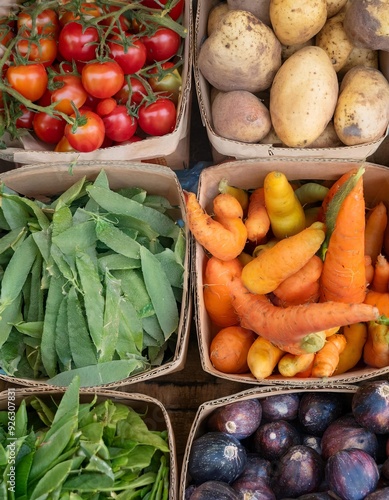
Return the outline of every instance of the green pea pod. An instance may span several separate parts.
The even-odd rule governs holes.
[[[58,234],[51,239],[57,245],[65,255],[73,255],[77,252],[83,251],[95,245],[96,242],[95,221],[88,221],[76,224]]]
[[[115,224],[122,229],[125,228],[133,230],[147,238],[151,240],[158,238],[159,234],[158,232],[151,228],[149,224],[134,217],[129,216],[125,215],[111,214],[107,214],[106,219]]]
[[[140,318],[146,317],[155,314],[154,308],[144,282],[142,271],[139,269],[129,269],[127,270],[117,270],[112,273],[116,278],[121,280],[122,291],[127,299],[134,307]]]
[[[72,226],[73,222],[73,215],[69,207],[66,205],[56,209],[53,215],[52,222],[52,236],[54,237],[58,235]]]
[[[105,271],[119,270],[136,269],[140,267],[140,260],[127,257],[123,255],[112,253],[113,254],[105,255],[99,257],[98,262],[100,268],[105,274]]]
[[[76,368],[79,368],[96,364],[97,362],[96,350],[90,337],[85,319],[76,289],[71,287],[68,294],[67,301],[68,330],[69,336],[69,342],[73,360]]]
[[[86,178],[87,177],[83,176],[66,190],[55,200],[51,203],[50,207],[56,209],[56,211],[60,210],[63,207],[69,206],[79,197],[86,191],[84,190],[85,184]]]
[[[13,201],[18,204],[28,213],[30,217],[35,217],[38,224],[41,229],[47,229],[51,223],[43,211],[38,204],[38,203],[28,198],[17,195],[12,194],[2,193],[3,200],[6,199]]]
[[[115,279],[108,271],[105,276],[105,301],[104,320],[101,350],[99,358],[99,362],[104,362],[111,361],[115,352],[119,333],[120,314],[121,290],[121,285],[120,280]]]
[[[87,190],[90,196],[103,208],[108,212],[111,213],[131,216],[149,224],[151,228],[158,232],[160,235],[175,238],[177,235],[179,228],[171,218],[155,210],[133,200],[125,197],[115,192],[100,188],[96,186],[88,186]]]
[[[97,238],[109,248],[120,254],[133,259],[139,259],[140,253],[140,245],[132,238],[110,223],[104,220],[98,220],[96,224],[96,229],[95,229]]]
[[[36,339],[41,339],[42,335],[43,327],[44,324],[43,321],[37,321],[33,322],[21,322],[14,325],[15,328],[18,332],[33,338]]]
[[[75,287],[79,290],[79,285],[77,279],[78,278],[74,260],[74,256],[65,255],[59,247],[54,243],[52,243],[51,248],[51,256],[53,260],[55,265],[64,278],[68,281]],[[53,271],[55,268],[53,265]]]
[[[146,288],[151,299],[159,323],[164,333],[166,340],[177,329],[179,320],[177,304],[170,284],[165,272],[157,258],[145,248],[141,247],[140,255],[141,255],[142,270]]]
[[[29,218],[29,214],[25,206],[21,206],[21,205],[15,202],[15,200],[7,198],[3,198],[1,194],[1,201],[2,211],[5,219],[11,230],[18,228],[26,227],[27,229]]]
[[[0,238],[0,254],[4,253],[8,250],[15,247],[18,242],[23,240],[26,235],[27,231],[25,227],[18,227],[8,232]]]
[[[165,250],[155,255],[156,258],[160,263],[171,285],[179,288],[183,288],[183,283],[184,267],[181,262],[177,261],[176,254],[171,250],[167,248]]]
[[[87,253],[76,253],[76,267],[78,272],[83,294],[85,310],[90,335],[99,355],[103,348],[104,306],[103,288],[96,264],[92,260]]]
[[[42,321],[44,316],[44,290],[42,285],[43,263],[43,259],[40,253],[38,252],[35,260],[31,269],[29,286],[30,288],[28,303],[24,304],[26,310],[25,315],[26,321],[31,322]]]
[[[4,344],[8,340],[14,325],[22,321],[23,317],[22,318],[21,308],[22,298],[21,293],[18,298],[11,303],[4,311],[0,318],[0,348],[3,348]],[[0,357],[2,354],[0,351]]]
[[[120,312],[119,333],[116,348],[117,353],[121,359],[127,359],[129,354],[141,355],[143,344],[143,331],[142,322],[137,313],[133,305],[127,300],[122,300],[120,303]]]
[[[58,314],[55,326],[55,347],[56,353],[61,370],[59,371],[70,370],[72,366],[72,357],[69,340],[68,328],[67,305],[67,299],[64,295],[62,301],[59,307]],[[54,376],[56,372],[55,373],[50,376]]]

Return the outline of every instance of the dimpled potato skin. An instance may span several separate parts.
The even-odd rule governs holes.
[[[282,142],[291,147],[307,147],[321,135],[332,118],[336,106],[339,89],[337,75],[329,58],[325,51],[319,47],[309,46],[301,49],[287,59],[275,76],[270,92],[270,110],[271,120],[276,133]]]
[[[337,105],[334,114],[334,126],[337,134],[344,145],[351,146],[371,142],[380,139],[385,133],[389,117],[389,83],[380,71],[374,68],[358,66],[352,68],[347,72],[342,81]]]
[[[232,10],[223,16],[217,27],[201,46],[199,50],[197,63],[199,70],[207,81],[216,88],[223,91],[244,90],[251,92],[258,92],[270,87],[275,74],[281,65],[281,45],[271,28],[266,25],[248,11]]]

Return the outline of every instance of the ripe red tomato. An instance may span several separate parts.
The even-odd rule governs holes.
[[[179,34],[171,29],[163,27],[159,27],[152,35],[140,37],[146,47],[147,53],[147,62],[160,61],[164,61],[169,59],[176,55],[180,47],[181,42],[181,38]]]
[[[174,130],[176,123],[176,118],[177,114],[175,105],[170,99],[164,98],[160,98],[151,103],[144,103],[139,109],[138,122],[141,129],[147,134],[154,136],[161,136],[170,133]]]
[[[48,77],[44,65],[40,63],[32,63],[34,64],[10,66],[6,72],[6,78],[12,87],[23,96],[31,101],[35,101],[41,98],[45,92],[48,81]]]
[[[15,46],[17,51],[21,56],[30,61],[38,62],[42,63],[45,67],[52,65],[56,58],[57,54],[57,44],[55,40],[51,38],[43,38],[43,37],[36,41],[22,38],[18,41]]]
[[[134,117],[129,115],[127,109],[126,105],[118,105],[108,115],[103,116],[103,120],[105,128],[105,133],[108,138],[116,142],[120,142],[128,140],[134,135],[137,129],[137,121]]]
[[[134,77],[129,77],[129,85],[126,81],[121,89],[113,96],[119,104],[125,104],[129,102],[130,106],[132,104],[139,105],[147,94],[147,90],[142,81]]]
[[[79,124],[73,132],[72,128],[73,128],[71,124],[66,124],[64,134],[68,141],[71,147],[80,152],[90,152],[100,148],[103,143],[105,134],[105,129],[103,121],[101,117],[92,111],[87,110],[85,111],[80,111],[80,114],[83,119],[83,123]],[[71,116],[75,118],[75,114]]]
[[[107,44],[112,58],[120,65],[123,70],[124,74],[129,75],[138,72],[144,65],[146,61],[147,53],[145,45],[136,37],[132,35],[126,35],[124,38],[116,34],[111,37]]]
[[[181,91],[182,87],[182,78],[177,68],[174,68],[174,64],[171,62],[166,62],[161,65],[162,70],[164,70],[163,74],[159,78],[158,73],[158,68],[154,67],[147,72],[152,75],[156,74],[156,76],[150,77],[148,81],[150,85],[154,92],[158,92],[160,97],[166,97],[170,99],[177,105]]]
[[[60,54],[65,60],[70,61],[72,60],[86,62],[96,58],[96,49],[99,38],[99,34],[97,29],[93,27],[84,28],[83,25],[77,22],[68,22],[62,29],[59,35],[58,44],[58,49]]]
[[[117,105],[117,101],[113,98],[107,98],[100,101],[99,101],[96,107],[96,112],[102,117],[109,114],[110,113],[115,109]]]
[[[170,9],[169,14],[169,15],[173,20],[177,20],[181,15],[183,11],[185,2],[185,0],[177,0],[177,1],[174,6]],[[164,8],[160,5],[162,4],[165,6],[168,2],[168,0],[158,0],[158,4],[155,0],[141,0],[141,4],[147,7],[155,9],[159,9],[161,10]],[[174,4],[174,1],[171,3]]]
[[[28,109],[22,104],[21,106],[20,104],[20,109],[21,115],[17,118],[15,123],[17,128],[21,128],[32,129],[33,117],[34,119],[35,114],[33,111]]]
[[[59,28],[59,21],[57,12],[53,9],[48,8],[36,15],[35,20],[35,28],[33,34],[54,35],[58,34]],[[32,13],[27,10],[23,10],[18,14],[17,23],[17,28],[20,35],[25,36],[30,36],[33,25]]]
[[[66,122],[60,117],[55,117],[43,112],[39,112],[34,115],[33,121],[33,129],[38,138],[44,142],[50,144],[56,144],[63,137]]]
[[[102,9],[94,3],[82,2],[79,9],[80,14],[77,13],[62,7],[60,7],[59,12],[59,23],[63,26],[70,22],[78,20],[82,17],[86,16],[87,17],[100,17],[103,13]]]
[[[82,84],[81,77],[74,75],[65,75],[59,75],[54,77],[54,82],[63,83],[63,86],[51,92],[51,102],[57,102],[55,109],[69,115],[73,114],[74,110],[71,103],[73,103],[78,110],[87,101],[87,93]]]
[[[0,24],[0,43],[5,46],[8,46],[9,43],[15,36],[11,28],[8,24]]]
[[[71,147],[66,137],[64,135],[60,140],[55,147],[54,151],[57,152],[71,152],[75,151],[75,149]]]
[[[130,30],[131,23],[122,13],[116,20],[112,25],[113,17],[108,17],[101,20],[99,24],[106,26],[110,26],[113,32],[119,33],[123,31],[124,32]],[[117,6],[107,5],[103,6],[104,12],[106,14],[112,13],[113,14],[121,8]]]
[[[122,69],[118,63],[114,61],[105,61],[103,62],[95,62],[87,63],[83,68],[81,77],[83,86],[88,93],[94,97],[99,98],[106,98],[111,97],[120,90],[124,83],[124,74]]]

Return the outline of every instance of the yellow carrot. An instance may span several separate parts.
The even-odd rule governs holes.
[[[271,375],[275,369],[284,352],[268,340],[259,336],[252,344],[248,352],[247,361],[250,371],[254,376],[258,380],[264,379]]]
[[[357,323],[343,327],[342,332],[346,339],[347,343],[345,349],[340,354],[338,364],[333,375],[340,375],[350,370],[359,362],[362,357],[363,350],[367,337],[367,327],[366,323]]]
[[[321,378],[332,376],[339,362],[340,354],[345,348],[347,341],[345,336],[341,334],[334,334],[329,337],[322,349],[317,352],[314,359],[311,376]]]
[[[286,353],[282,357],[278,363],[278,370],[282,376],[287,377],[295,377],[298,373],[303,372],[310,368],[314,360],[315,354],[313,353],[309,353],[297,355]]]

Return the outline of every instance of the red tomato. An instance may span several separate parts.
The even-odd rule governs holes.
[[[100,7],[93,3],[86,2],[82,2],[79,9],[78,13],[71,10],[67,10],[64,8],[59,8],[59,21],[62,26],[64,26],[70,22],[78,20],[82,17],[88,18],[93,17],[97,17],[101,16],[103,12]]]
[[[97,29],[93,27],[84,28],[83,25],[77,22],[68,22],[62,29],[59,35],[58,46],[59,52],[65,60],[70,61],[73,59],[76,61],[82,61],[84,62],[92,60],[96,58],[96,49],[99,38],[99,34]]]
[[[20,115],[16,120],[16,124],[15,122],[17,128],[21,128],[32,129],[33,117],[34,119],[35,113],[31,110],[27,109],[22,103],[20,106],[21,117]]]
[[[117,101],[113,98],[107,98],[102,100],[97,104],[96,109],[97,114],[98,114],[103,117],[103,116],[107,115],[113,111],[116,107],[117,105]]]
[[[157,74],[156,76],[148,78],[149,83],[154,92],[158,92],[158,95],[162,97],[166,97],[170,99],[177,105],[179,97],[181,92],[182,86],[182,78],[177,68],[174,68],[174,64],[170,62],[166,62],[161,65],[163,71],[158,77],[158,69],[156,66],[148,71],[149,74]]]
[[[170,9],[169,14],[169,15],[173,20],[177,20],[181,15],[183,11],[185,2],[185,0],[177,0],[176,4],[174,1],[172,2],[175,5]],[[161,11],[163,7],[160,4],[166,5],[168,2],[168,0],[158,0],[158,4],[155,0],[141,0],[141,4],[147,7],[155,9],[160,9]]]
[[[71,152],[75,151],[75,149],[71,147],[66,137],[64,135],[60,140],[55,147],[54,151],[57,152]]]
[[[46,9],[36,15],[35,22],[35,28],[33,34],[54,35],[58,34],[59,28],[59,23],[58,16],[55,10],[51,9]],[[23,10],[18,14],[17,23],[17,27],[19,34],[26,36],[30,36],[33,25],[32,16],[32,11],[31,13],[27,10]]]
[[[126,81],[121,89],[113,96],[119,104],[126,104],[126,103],[138,105],[142,102],[145,96],[147,96],[147,91],[141,80],[132,76],[129,80],[129,85]]]
[[[149,104],[149,103],[142,104],[139,109],[138,122],[141,129],[147,134],[154,136],[161,136],[170,133],[174,130],[176,123],[176,108],[174,104],[170,99],[165,98],[161,98]]]
[[[38,112],[40,113],[36,113],[33,119],[33,129],[38,138],[44,142],[50,144],[56,144],[63,137],[66,123],[63,119],[59,117],[55,117],[43,112]]]
[[[51,38],[41,38],[36,41],[30,41],[32,40],[21,38],[16,44],[16,49],[19,54],[26,59],[30,61],[38,62],[42,63],[45,67],[52,65],[57,55],[57,44],[55,40]]]
[[[147,62],[168,60],[177,54],[179,48],[181,43],[181,38],[178,33],[168,28],[161,27],[157,29],[155,33],[149,36],[144,36],[140,39],[146,47],[147,53]]]
[[[145,45],[136,37],[132,35],[126,35],[124,41],[120,35],[113,35],[108,42],[108,46],[112,58],[120,65],[123,70],[124,74],[129,75],[137,72],[145,65],[147,54]],[[121,42],[116,44],[115,41]]]
[[[137,127],[137,121],[134,117],[129,115],[127,109],[126,105],[117,105],[112,112],[104,116],[103,115],[103,120],[105,128],[105,133],[107,137],[116,142],[120,142],[128,140],[135,134]]]
[[[106,98],[111,97],[119,91],[123,85],[124,81],[124,74],[122,69],[116,61],[105,61],[103,62],[92,62],[85,65],[82,71],[82,84],[87,92],[94,97],[99,98]]]
[[[12,87],[16,90],[23,96],[31,101],[35,101],[41,98],[45,92],[48,81],[48,77],[44,65],[39,63],[32,63],[34,64],[11,66],[6,70],[6,78]]]
[[[77,127],[73,132],[71,124],[66,124],[64,134],[68,141],[71,147],[81,152],[90,152],[100,148],[103,143],[105,134],[105,130],[103,121],[101,117],[92,111],[87,110],[85,111],[80,111],[81,117],[83,118],[83,122],[77,126]],[[75,118],[75,114],[71,116]]]
[[[54,82],[63,83],[63,86],[51,92],[51,102],[57,102],[55,109],[69,115],[73,114],[74,110],[72,106],[72,102],[78,110],[82,106],[83,106],[87,99],[87,93],[81,82],[81,77],[74,75],[59,75],[54,78]]]
[[[0,27],[0,43],[6,47],[9,43],[15,36],[12,30],[8,24],[1,24]]]
[[[128,31],[131,26],[131,22],[122,14],[113,22],[114,17],[107,17],[106,19],[102,19],[99,24],[106,26],[110,26],[113,32],[119,33],[122,31]],[[111,13],[113,14],[121,8],[117,6],[106,5],[102,8],[104,8],[105,15]]]

